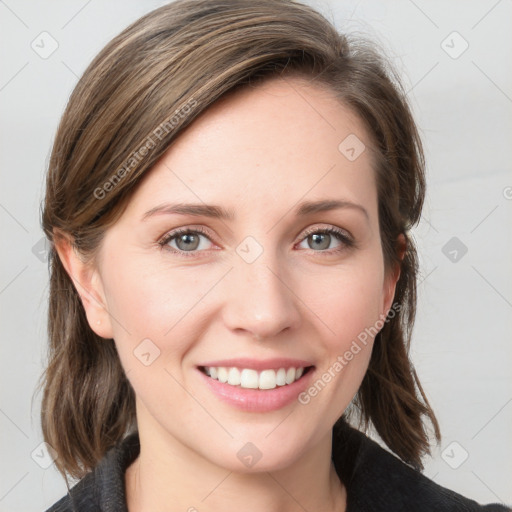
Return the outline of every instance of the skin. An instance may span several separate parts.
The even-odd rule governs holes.
[[[347,493],[330,460],[332,427],[354,397],[368,368],[373,338],[307,406],[296,401],[280,410],[262,413],[241,411],[219,400],[203,382],[195,366],[209,360],[240,357],[254,358],[293,357],[313,361],[316,380],[347,350],[359,334],[389,312],[400,270],[385,274],[378,220],[377,192],[367,133],[359,119],[328,90],[291,77],[273,79],[230,95],[213,105],[185,130],[139,185],[121,218],[106,233],[93,264],[84,264],[63,238],[57,245],[58,253],[80,292],[91,328],[103,338],[113,338],[136,396],[141,453],[125,474],[129,510],[172,510],[247,511],[345,510]],[[164,203],[211,203],[233,210],[235,220],[160,213],[143,220],[144,213]],[[172,253],[187,246],[175,238],[165,250],[157,242],[172,230],[184,227],[191,229],[202,227],[207,231],[191,258]],[[353,207],[319,212],[300,218],[293,214],[298,203],[322,199],[345,199],[365,207],[369,218]],[[305,230],[335,226],[352,236],[356,246],[349,247],[332,235],[319,250]],[[349,161],[337,148],[349,134],[355,134],[368,148],[354,161]],[[250,235],[264,251],[253,263],[247,263],[235,250]],[[143,365],[133,352],[148,337],[161,353],[149,366]],[[244,467],[236,453],[249,441],[263,454],[252,468]]]

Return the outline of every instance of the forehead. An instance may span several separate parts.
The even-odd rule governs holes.
[[[136,192],[129,208],[139,209],[167,201],[221,203],[230,209],[251,211],[264,205],[278,204],[291,206],[302,199],[341,198],[365,204],[370,214],[376,214],[376,189],[368,136],[361,121],[324,86],[313,85],[300,78],[271,78],[255,86],[248,86],[224,97],[200,115],[188,128],[183,131],[156,165],[149,171]]]

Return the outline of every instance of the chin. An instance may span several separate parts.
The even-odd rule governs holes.
[[[284,432],[280,435],[275,432],[275,439],[270,440],[265,438],[268,433],[268,431],[263,435],[259,436],[254,436],[252,442],[249,437],[247,441],[235,440],[221,452],[217,452],[210,460],[215,464],[223,467],[230,471],[238,473],[257,473],[282,470],[295,464],[301,455],[307,443],[305,439],[298,439],[294,442],[289,438],[289,434],[286,432],[287,442],[283,444],[283,438]],[[233,456],[226,457],[227,453],[232,453]]]

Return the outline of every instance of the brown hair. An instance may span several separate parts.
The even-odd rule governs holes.
[[[92,259],[106,229],[118,219],[139,182],[185,127],[225,93],[266,77],[292,73],[329,88],[364,121],[378,152],[376,167],[380,232],[386,273],[399,265],[401,272],[395,295],[396,315],[389,319],[376,337],[369,367],[355,401],[366,429],[371,422],[386,445],[405,462],[422,469],[421,457],[431,449],[422,416],[429,418],[440,442],[439,426],[408,356],[416,304],[417,254],[407,230],[419,221],[425,193],[424,163],[420,140],[402,89],[390,67],[368,43],[352,42],[312,8],[288,0],[180,0],[155,10],[136,21],[115,38],[92,61],[72,93],[60,123],[49,162],[42,225],[50,242],[49,361],[43,380],[42,427],[45,440],[58,452],[57,466],[62,473],[79,478],[95,466],[106,451],[136,427],[134,393],[124,373],[113,340],[102,339],[90,329],[81,300],[55,250],[54,241],[57,231],[70,235],[76,250],[86,259]],[[403,233],[407,241],[405,256],[401,262],[397,239]]]

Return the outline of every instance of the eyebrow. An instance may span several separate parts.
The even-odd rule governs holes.
[[[166,214],[175,214],[208,217],[232,221],[236,218],[233,209],[229,210],[217,205],[210,205],[202,203],[184,203],[170,204],[166,203],[155,207],[146,212],[142,218],[142,222],[155,215]],[[339,209],[344,209],[349,208],[363,213],[369,222],[369,215],[366,209],[362,205],[346,200],[320,200],[318,201],[307,201],[300,204],[294,211],[296,216],[303,217],[315,213]]]

